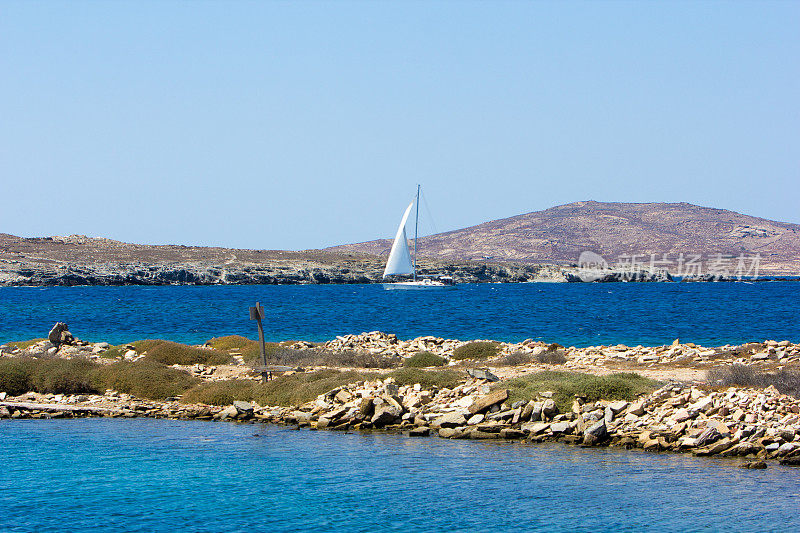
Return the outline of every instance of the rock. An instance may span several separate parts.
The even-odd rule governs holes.
[[[453,428],[441,428],[438,432],[439,437],[444,438],[452,438],[456,434],[456,430]]]
[[[567,433],[570,429],[570,423],[565,421],[561,421],[563,422],[558,422],[550,424],[550,430],[555,434],[560,434]]]
[[[217,416],[221,419],[234,419],[238,417],[239,413],[235,406],[231,405],[222,410]]]
[[[491,439],[497,439],[501,438],[500,432],[487,432],[481,431],[477,429],[472,429],[467,432],[467,437],[470,439],[480,440]]]
[[[558,414],[558,410],[553,399],[547,398],[542,404],[542,414],[544,418],[551,418],[557,414]]]
[[[800,466],[800,456],[793,456],[795,457],[784,458],[779,460],[779,464],[786,466]]]
[[[237,411],[239,415],[246,416],[252,415],[254,411],[254,407],[251,403],[244,401],[236,400],[233,402],[233,406]]]
[[[474,425],[479,424],[483,422],[485,418],[485,415],[481,414],[475,414],[466,421],[467,425]]]
[[[478,399],[469,408],[469,414],[476,414],[484,411],[495,405],[499,404],[508,399],[508,389],[498,389]]]
[[[597,422],[585,430],[584,435],[584,444],[593,445],[606,439],[608,435],[605,419],[602,419]]]
[[[638,417],[642,416],[645,412],[644,405],[644,401],[639,401],[630,405],[627,412],[634,415]]]
[[[499,377],[496,376],[490,372],[486,369],[467,369],[467,374],[477,379],[481,379],[486,380],[491,382],[495,382],[499,381]]]
[[[703,432],[697,439],[695,446],[700,447],[705,446],[719,440],[722,436],[716,427],[707,427]]]
[[[674,422],[678,423],[683,422],[691,418],[691,416],[687,409],[682,408],[675,411],[671,418]]]
[[[505,439],[520,439],[524,438],[525,434],[523,431],[511,428],[505,428],[500,430],[500,436]]]
[[[751,469],[764,469],[768,468],[766,462],[762,461],[754,461],[750,462],[746,462],[741,465],[742,468]]]
[[[48,335],[49,341],[57,348],[64,344],[70,344],[74,337],[68,332],[69,328],[67,324],[62,322],[57,322],[50,331]]]
[[[408,435],[411,437],[427,437],[430,433],[430,429],[427,427],[417,427],[409,431]]]
[[[550,425],[551,424],[544,422],[528,422],[521,425],[521,430],[530,434],[531,435],[535,435],[546,432]]]
[[[374,427],[379,428],[391,424],[400,419],[402,412],[395,406],[384,405],[376,409],[370,420]]]
[[[796,447],[796,445],[792,442],[782,444],[777,451],[777,455],[781,456],[782,455],[786,455],[793,451]]]
[[[7,393],[5,392],[0,392],[0,401],[2,401],[6,399],[7,395]]]
[[[467,422],[464,416],[461,412],[451,412],[437,418],[432,421],[431,426],[433,428],[449,428],[463,426]]]
[[[373,400],[370,398],[362,398],[359,403],[358,407],[359,413],[360,418],[364,419],[371,418],[374,412]]]
[[[622,412],[628,407],[629,403],[625,400],[621,400],[610,403],[608,406],[611,410],[615,416]]]
[[[706,456],[715,455],[721,453],[727,449],[731,447],[732,443],[730,438],[724,437],[715,443],[705,447],[697,449],[694,453],[698,456]]]
[[[528,401],[524,406],[521,412],[520,419],[522,422],[530,420],[536,402],[532,401]]]

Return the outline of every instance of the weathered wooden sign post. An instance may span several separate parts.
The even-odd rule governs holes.
[[[264,308],[258,301],[254,307],[249,307],[249,316],[250,320],[256,320],[258,326],[260,347],[261,359],[261,367],[260,369],[263,382],[267,382],[269,373],[266,367],[267,365],[266,357],[264,333],[262,324],[262,320],[265,316],[264,312]]]

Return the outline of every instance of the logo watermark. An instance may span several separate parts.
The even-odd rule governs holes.
[[[687,279],[721,279],[732,280],[755,279],[759,277],[761,254],[739,254],[738,256],[720,253],[708,255],[685,253],[643,254],[622,254],[616,257],[616,261],[611,263],[597,253],[590,251],[585,251],[580,254],[578,262],[578,275],[584,281],[594,281],[612,275],[624,281],[628,281],[640,278],[643,273],[655,274],[661,272],[668,273],[672,276]]]

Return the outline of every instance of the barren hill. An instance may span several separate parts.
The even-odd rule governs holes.
[[[531,263],[577,263],[581,252],[591,251],[601,255],[611,264],[629,261],[631,256],[636,255],[636,261],[649,263],[653,253],[660,266],[678,275],[680,260],[685,265],[693,255],[700,255],[706,269],[715,260],[718,267],[728,265],[733,269],[742,253],[747,258],[745,266],[750,267],[754,256],[758,253],[761,273],[797,275],[800,270],[800,225],[773,221],[725,210],[698,206],[686,203],[609,203],[582,201],[485,223],[462,229],[420,238],[420,255],[443,260],[486,260]],[[386,255],[392,242],[387,238],[362,243],[333,247],[331,251]]]

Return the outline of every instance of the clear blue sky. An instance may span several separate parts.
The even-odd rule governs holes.
[[[800,2],[397,2],[188,2],[184,1],[0,2],[0,232],[29,236],[83,234],[144,243],[176,243],[258,248],[304,249],[392,236],[417,183],[422,183],[438,229],[444,231],[579,200],[618,201],[683,201],[800,223]]]

